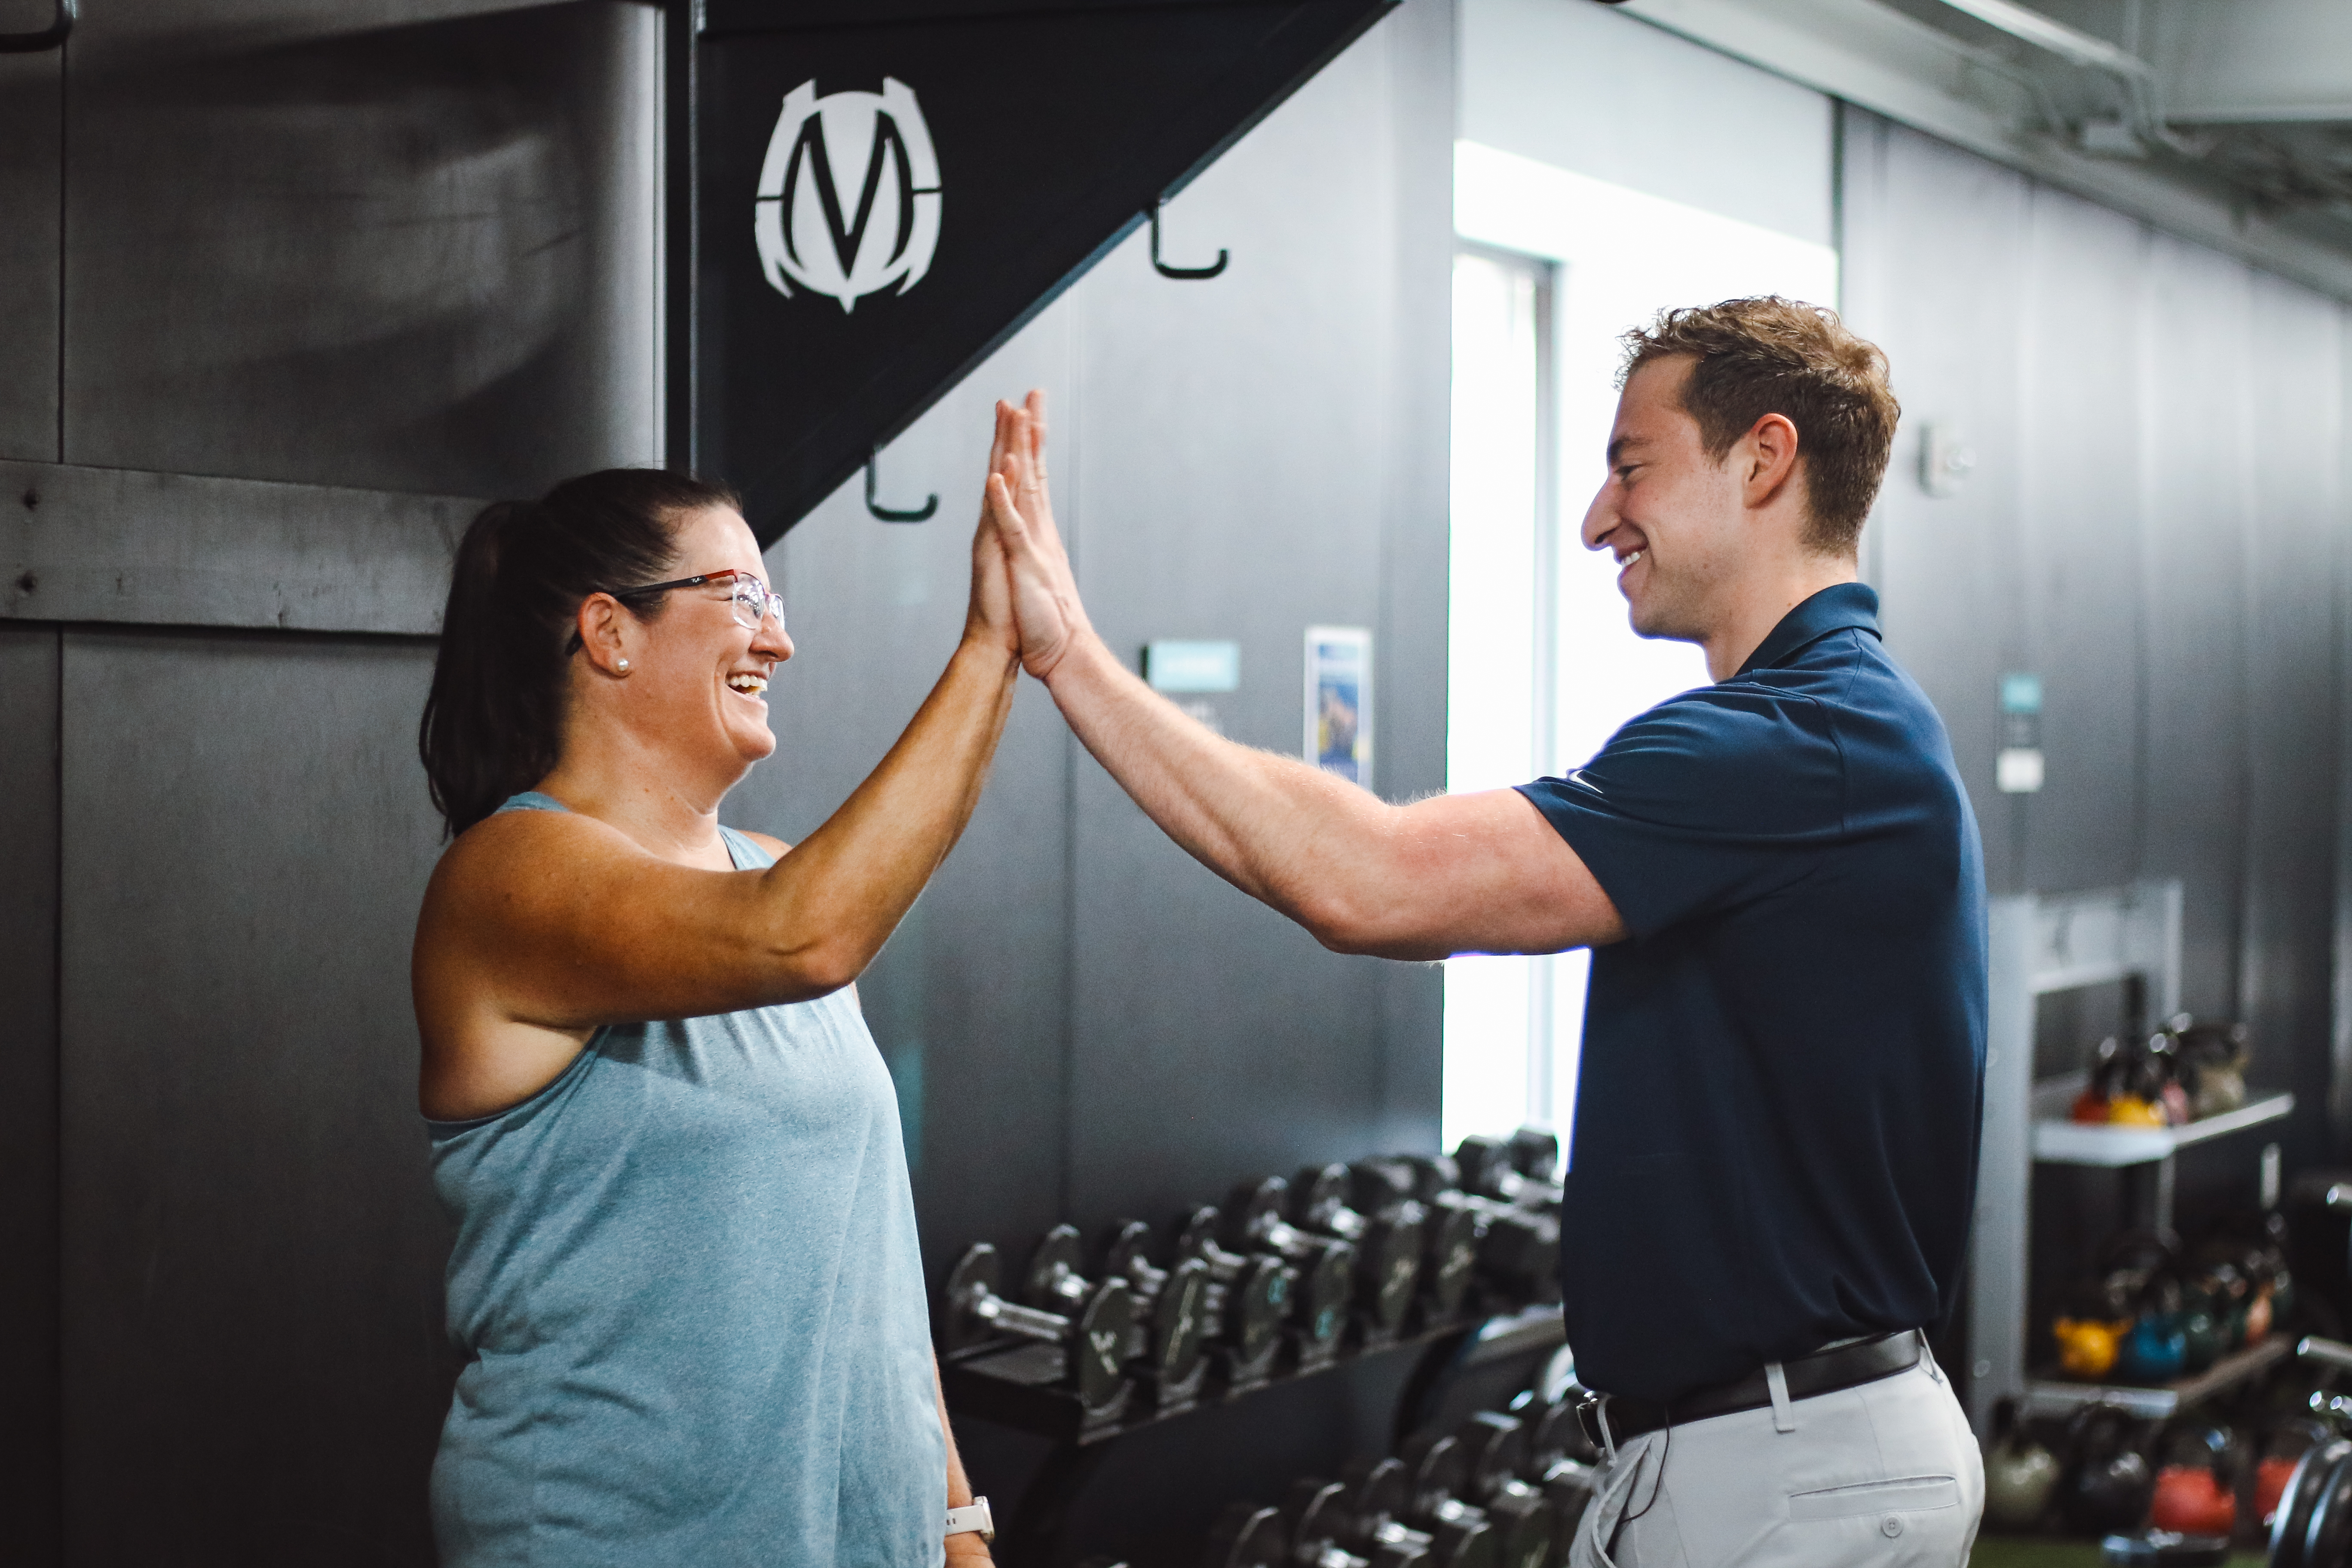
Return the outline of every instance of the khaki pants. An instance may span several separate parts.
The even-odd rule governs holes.
[[[1963,1568],[1977,1531],[1983,1495],[1981,1455],[1949,1386],[1929,1355],[1913,1369],[1851,1389],[1682,1425],[1633,1438],[1607,1456],[1596,1495],[1578,1529],[1570,1568],[1839,1568],[1847,1564]]]

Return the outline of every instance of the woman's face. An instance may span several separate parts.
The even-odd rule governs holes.
[[[638,627],[636,641],[644,653],[631,680],[637,699],[653,702],[669,743],[742,770],[768,756],[776,749],[764,691],[774,668],[793,656],[793,647],[778,617],[769,614],[756,629],[744,628],[735,618],[730,583],[672,591],[660,616]],[[677,525],[675,578],[737,569],[764,578],[767,573],[754,536],[738,511],[722,506],[691,513]]]

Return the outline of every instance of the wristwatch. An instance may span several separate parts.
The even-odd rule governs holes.
[[[947,1510],[945,1534],[950,1537],[961,1533],[978,1533],[985,1543],[992,1543],[994,1536],[992,1519],[988,1500],[984,1497],[975,1497],[970,1505]]]

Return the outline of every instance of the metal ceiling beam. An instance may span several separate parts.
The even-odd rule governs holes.
[[[1625,0],[1621,11],[2011,166],[2057,187],[2346,300],[2352,300],[2352,251],[2255,209],[2243,194],[2183,175],[2163,163],[2087,157],[2052,128],[2048,112],[2033,95],[2029,76],[2010,62],[1871,0]],[[2213,8],[2234,16],[2240,5]]]

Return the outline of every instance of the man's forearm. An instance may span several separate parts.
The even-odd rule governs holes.
[[[1152,820],[1180,846],[1227,880],[1328,940],[1334,911],[1347,907],[1354,883],[1371,872],[1388,807],[1370,795],[1305,763],[1230,742],[1182,712],[1129,670],[1097,638],[1087,633],[1048,677],[1048,684],[1072,731]]]

